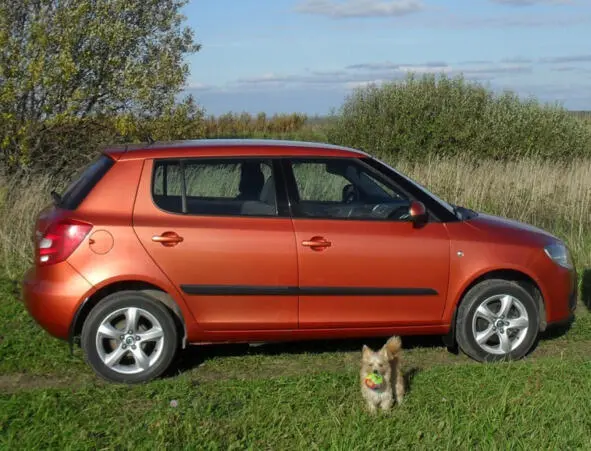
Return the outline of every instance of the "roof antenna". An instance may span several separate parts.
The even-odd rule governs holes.
[[[146,139],[149,145],[151,145],[155,143],[155,141],[151,136],[149,133],[146,135]]]

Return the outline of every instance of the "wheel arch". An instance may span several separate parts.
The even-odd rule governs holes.
[[[455,330],[456,326],[455,324],[458,310],[468,291],[478,284],[486,280],[499,279],[515,282],[531,294],[538,307],[539,313],[539,331],[543,332],[547,326],[545,300],[541,289],[539,285],[533,277],[522,270],[510,268],[503,268],[501,269],[492,269],[476,276],[467,283],[460,292],[455,301],[454,308],[452,312],[449,332],[444,338],[444,343],[449,347],[455,346],[456,342]]]
[[[80,336],[84,322],[92,310],[107,296],[114,293],[124,291],[135,291],[140,292],[162,303],[168,310],[172,312],[172,316],[180,336],[182,337],[182,347],[185,348],[187,344],[187,325],[182,310],[172,296],[164,289],[152,283],[139,280],[119,280],[105,285],[94,292],[83,301],[76,311],[69,329],[68,340],[71,352],[73,352],[73,346]]]

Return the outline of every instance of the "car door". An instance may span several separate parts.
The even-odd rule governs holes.
[[[299,158],[286,161],[284,167],[288,184],[297,246],[300,300],[299,305],[299,328],[368,328],[388,326],[407,326],[436,324],[440,322],[446,300],[449,272],[449,240],[445,226],[441,222],[431,221],[421,227],[415,227],[408,217],[408,208],[411,197],[390,180],[356,158],[325,158],[303,159]]]
[[[203,329],[214,331],[295,329],[298,322],[298,299],[294,289],[297,285],[297,263],[292,221],[278,206],[273,161],[261,158],[194,159],[148,160],[145,165],[134,211],[134,229],[146,250],[183,295],[195,319]]]

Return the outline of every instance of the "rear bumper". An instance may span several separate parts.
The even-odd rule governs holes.
[[[62,262],[52,266],[31,268],[25,275],[22,286],[23,301],[28,312],[37,323],[50,334],[55,337],[66,340],[68,339],[70,326],[78,308],[92,288],[91,284],[85,279],[67,262]]]

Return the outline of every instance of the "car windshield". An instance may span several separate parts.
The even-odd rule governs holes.
[[[408,182],[435,200],[446,208],[451,213],[455,216],[458,216],[458,214],[455,207],[440,198],[436,195],[431,192],[423,186],[412,179],[403,174],[381,160],[373,159],[390,170],[394,172],[399,176],[403,178]]]

